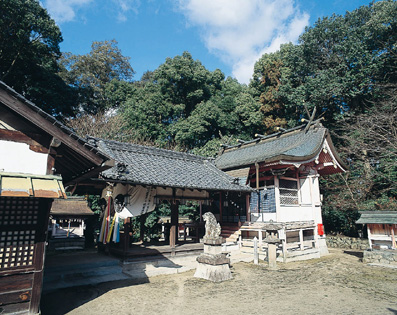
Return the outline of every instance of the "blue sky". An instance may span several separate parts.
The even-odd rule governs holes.
[[[368,5],[369,1],[355,0],[193,0],[41,0],[42,4],[61,28],[64,40],[61,46],[61,51],[76,54],[85,54],[89,52],[93,41],[99,41],[115,39],[124,56],[131,57],[130,62],[136,73],[134,78],[138,81],[146,70],[154,70],[168,58],[180,55],[185,51],[189,51],[195,59],[200,60],[205,67],[212,71],[218,68],[228,76],[236,77],[241,83],[248,83],[253,71],[253,64],[263,53],[276,51],[283,42],[296,42],[306,26],[312,25],[318,18],[336,13],[343,14],[362,5]]]

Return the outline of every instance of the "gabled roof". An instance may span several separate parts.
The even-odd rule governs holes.
[[[39,131],[47,136],[43,141],[47,141],[54,138],[61,142],[56,149],[55,169],[57,174],[61,174],[66,184],[71,184],[78,178],[86,174],[88,175],[108,168],[113,165],[107,155],[99,151],[77,135],[74,131],[67,127],[52,116],[45,112],[0,80],[0,107],[23,120],[26,126],[35,131]]]
[[[364,212],[359,212],[361,213],[361,217],[356,222],[356,224],[397,224],[397,211],[362,211]]]
[[[190,154],[161,149],[153,147],[132,144],[100,139],[90,138],[90,142],[102,151],[114,159],[118,164],[114,167],[101,173],[103,178],[134,184],[164,187],[193,189],[217,191],[249,191],[252,189],[247,186],[240,185],[234,182],[234,178],[217,169],[212,160],[202,157]]]
[[[86,217],[94,215],[93,211],[88,207],[87,202],[83,197],[68,197],[67,199],[61,200],[54,200],[51,209],[50,214],[54,216],[59,216],[80,217]]]
[[[315,126],[313,125],[305,131],[305,126],[300,126],[289,130],[253,140],[240,145],[224,149],[215,161],[216,166],[223,170],[229,170],[249,166],[258,163],[267,163],[281,161],[294,163],[305,162],[313,159],[318,156],[323,148],[324,141],[327,141],[328,145],[332,152],[332,154],[340,165],[342,165],[342,171],[345,166],[337,154],[333,146],[327,129],[320,125]]]

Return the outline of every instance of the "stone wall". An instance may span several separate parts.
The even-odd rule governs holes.
[[[359,238],[349,237],[341,235],[327,235],[326,238],[327,247],[334,248],[354,249],[363,250],[369,248],[369,244],[368,239],[363,239]]]
[[[397,265],[397,251],[395,250],[366,250],[365,252],[364,250],[363,261],[365,263],[373,263],[386,264]]]

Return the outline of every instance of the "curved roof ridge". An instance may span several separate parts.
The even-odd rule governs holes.
[[[252,164],[256,162],[272,161],[285,158],[295,160],[303,160],[315,156],[320,150],[327,135],[327,129],[321,125],[319,126],[312,126],[304,133],[301,127],[293,129],[286,133],[284,132],[270,138],[265,138],[259,141],[253,142],[236,147],[225,149],[222,153],[215,161],[216,166],[223,170]]]

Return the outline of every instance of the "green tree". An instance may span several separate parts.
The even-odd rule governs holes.
[[[117,45],[117,41],[111,40],[112,41],[93,42],[90,53],[83,55],[74,55],[70,53],[64,53],[61,60],[62,70],[60,74],[64,81],[75,88],[79,91],[79,104],[82,109],[91,113],[95,113],[118,105],[127,98],[125,94],[128,94],[134,89],[128,85],[132,80],[134,72],[129,62],[129,57],[124,57]],[[115,94],[121,96],[120,100],[114,98]]]
[[[28,98],[44,110],[53,114],[72,114],[76,95],[73,89],[66,85],[57,74],[59,70],[57,62],[60,56],[59,44],[62,40],[60,29],[50,17],[45,9],[41,7],[38,0],[1,0],[0,5],[0,79]]]
[[[213,92],[225,77],[220,70],[215,70],[213,74],[203,66],[200,61],[193,59],[190,53],[184,52],[181,56],[177,56],[173,58],[167,58],[164,64],[160,65],[153,73],[153,79],[161,88],[161,93],[167,98],[167,102],[179,108],[183,108],[183,112],[179,112],[182,118],[186,118],[195,109],[196,105],[204,101],[208,100]]]
[[[206,146],[205,155],[215,155],[220,147],[215,148],[211,145],[205,146],[210,141],[226,136],[235,135],[240,138],[249,139],[257,132],[262,132],[263,114],[260,110],[260,105],[255,99],[250,88],[231,78],[226,78],[220,70],[208,71],[199,61],[195,61],[187,51],[180,56],[169,58],[153,72],[148,72],[143,76],[141,81],[135,83],[136,93],[126,101],[123,107],[123,113],[130,124],[140,135],[140,139],[150,140],[163,147],[186,151],[196,149]]]
[[[285,118],[291,125],[295,124],[304,113],[303,103],[310,108],[317,106],[321,115],[326,119],[327,126],[332,127],[346,112],[359,113],[363,112],[379,95],[377,87],[379,83],[395,80],[391,76],[392,70],[395,66],[396,46],[397,37],[396,24],[397,1],[379,1],[359,8],[342,16],[334,15],[320,19],[311,27],[307,28],[301,36],[297,45],[290,44],[282,46],[279,52],[265,55],[256,63],[254,78],[250,85],[260,93],[264,112],[278,111],[277,115],[284,114],[281,118]]]

